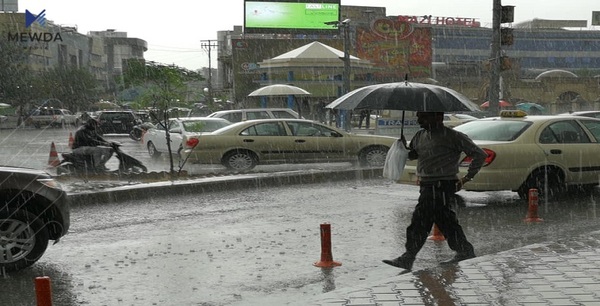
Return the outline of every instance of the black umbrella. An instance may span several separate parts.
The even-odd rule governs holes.
[[[380,110],[402,110],[402,125],[401,134],[403,131],[404,115],[404,111],[439,112],[479,111],[479,107],[463,95],[449,88],[432,84],[416,83],[404,81],[403,82],[389,83],[371,85],[356,89],[338,98],[326,106],[327,108],[349,110],[373,109]]]
[[[367,86],[354,90],[338,98],[325,107],[329,108],[349,110],[359,109],[402,110],[430,112],[479,111],[479,107],[463,95],[449,88],[432,84],[416,83],[404,81],[402,82],[378,84]]]

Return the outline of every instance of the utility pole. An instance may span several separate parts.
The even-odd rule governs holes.
[[[214,40],[201,40],[201,47],[208,52],[208,57],[209,62],[208,71],[207,93],[207,97],[206,97],[208,105],[212,105],[214,102],[213,98],[212,81],[211,55],[212,48],[216,48],[218,46]]]
[[[350,59],[350,19],[346,19],[342,21],[337,21],[325,22],[325,24],[339,27],[337,28],[342,30],[343,37],[344,55],[340,58],[344,64],[344,68],[342,78],[342,89],[341,96],[349,92],[351,88],[350,79],[351,72]],[[338,110],[339,118],[341,122],[340,127],[346,131],[351,131],[351,111],[343,110]]]
[[[501,58],[501,23],[502,9],[501,0],[493,0],[493,17],[491,50],[490,83],[488,96],[489,106],[488,111],[491,116],[496,116],[499,110],[500,72],[501,68],[500,64]]]

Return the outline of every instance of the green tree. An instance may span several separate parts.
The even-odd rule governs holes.
[[[154,62],[146,62],[142,60],[128,60],[125,64],[122,83],[124,87],[120,89],[131,88],[135,86],[141,86],[146,89],[140,99],[139,104],[151,108],[156,111],[151,113],[155,120],[162,124],[166,131],[166,138],[170,162],[170,172],[174,174],[174,169],[172,153],[172,149],[170,145],[170,135],[166,126],[168,122],[169,114],[168,110],[174,107],[181,107],[186,95],[187,87],[186,82],[203,80],[203,78],[199,73],[173,65],[167,65]],[[184,165],[180,164],[180,170]]]
[[[57,67],[41,73],[37,77],[36,86],[45,95],[42,99],[56,99],[62,101],[62,107],[75,111],[88,109],[93,102],[97,100],[99,89],[98,81],[94,77],[88,70],[70,66],[65,67]]]
[[[0,102],[6,103],[10,104],[16,108],[18,113],[18,120],[17,125],[21,125],[21,120],[25,110],[32,101],[37,98],[37,91],[33,89],[34,76],[27,64],[27,60],[29,55],[28,51],[20,44],[10,41],[4,39],[5,36],[3,31],[3,36],[0,40],[0,75]]]

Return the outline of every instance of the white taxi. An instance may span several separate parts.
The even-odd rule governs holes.
[[[488,154],[484,165],[474,179],[466,184],[464,189],[470,191],[495,191],[508,190],[517,192],[521,198],[527,198],[529,189],[537,188],[541,198],[547,193],[550,198],[564,192],[570,187],[579,187],[578,190],[589,190],[600,183],[600,119],[569,115],[553,116],[528,116],[523,110],[501,111],[500,117],[484,118],[459,125],[455,129],[467,135]],[[418,179],[416,173],[416,161],[408,161],[400,181],[402,183],[416,183]],[[466,174],[470,159],[463,157],[460,163],[460,176]]]

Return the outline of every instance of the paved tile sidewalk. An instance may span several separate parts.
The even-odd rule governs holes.
[[[542,244],[536,244],[495,254],[483,256],[446,267],[440,266],[433,269],[414,271],[367,287],[343,289],[324,294],[311,303],[303,304],[332,306],[403,305],[600,305],[600,231],[586,236]]]

